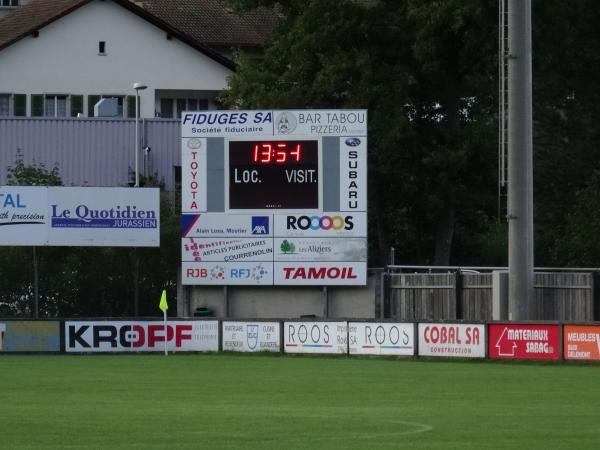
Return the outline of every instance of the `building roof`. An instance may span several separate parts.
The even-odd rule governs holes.
[[[259,48],[277,22],[279,16],[272,10],[261,8],[249,13],[240,14],[227,7],[225,0],[111,0],[164,30],[169,34],[202,52],[228,67],[233,68],[233,62],[228,58],[223,56],[223,52],[228,52],[233,48]],[[94,0],[33,0],[17,9],[12,13],[0,19],[0,51],[25,37],[33,35],[46,26]]]

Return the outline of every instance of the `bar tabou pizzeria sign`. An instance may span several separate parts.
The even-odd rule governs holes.
[[[189,112],[182,113],[182,282],[189,285],[366,285],[367,262],[367,110],[236,110]]]

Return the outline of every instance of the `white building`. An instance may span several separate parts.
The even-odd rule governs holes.
[[[226,7],[224,0],[13,0],[0,0],[3,12],[10,12],[0,20],[0,117],[26,116],[37,117],[90,117],[95,115],[94,108],[101,98],[108,98],[115,107],[108,115],[115,117],[134,117],[136,92],[132,87],[137,82],[148,88],[140,91],[140,117],[175,118],[184,110],[215,109],[215,96],[226,87],[228,77],[235,68],[230,54],[237,48],[256,52],[277,19],[272,11],[263,10],[241,16]]]

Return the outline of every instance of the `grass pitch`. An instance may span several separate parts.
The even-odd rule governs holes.
[[[591,365],[409,360],[337,357],[285,357],[262,355],[202,354],[180,355],[0,356],[0,449],[366,449],[389,448],[432,449],[600,449],[600,365]]]

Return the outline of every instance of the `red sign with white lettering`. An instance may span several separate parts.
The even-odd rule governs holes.
[[[488,331],[488,355],[490,358],[515,359],[556,360],[560,358],[560,325],[509,324],[490,324]]]

